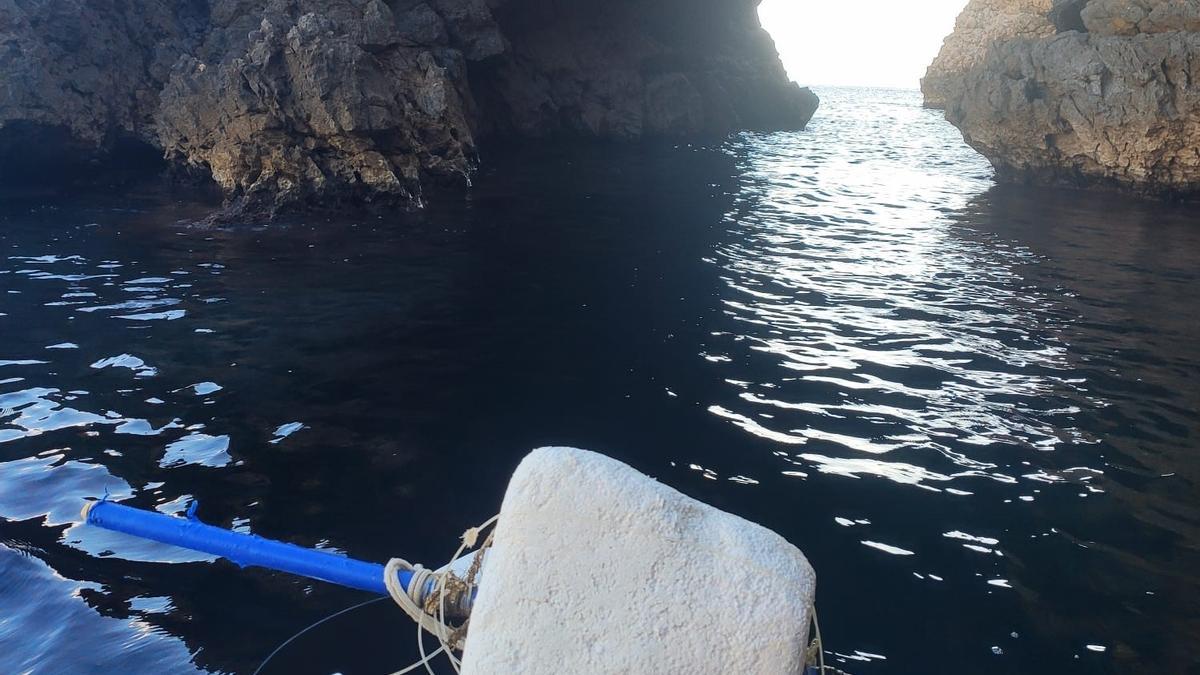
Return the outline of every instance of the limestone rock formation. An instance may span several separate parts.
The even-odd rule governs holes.
[[[1032,38],[1052,36],[1056,31],[1049,17],[1052,6],[1051,0],[971,0],[957,19],[953,33],[947,37],[940,51],[921,82],[926,107],[943,108],[956,79],[981,63],[986,55],[986,46],[1004,40],[1023,37]]]
[[[346,199],[409,201],[419,199],[422,178],[465,176],[474,151],[463,98],[465,71],[461,53],[403,46],[422,35],[406,36],[399,31],[390,8],[379,0],[374,0],[348,18],[333,12],[310,12],[321,2],[300,8],[297,19],[281,12],[264,17],[235,57],[208,62],[189,55],[180,58],[163,87],[156,117],[157,142],[172,161],[209,171],[225,193],[234,197],[241,211],[268,214],[288,205]],[[225,20],[230,27],[246,14],[238,13]],[[423,31],[440,23],[418,24]]]
[[[488,136],[583,136],[626,139],[756,129],[803,128],[817,106],[816,96],[788,81],[771,40],[759,24],[753,0],[148,0],[0,0],[0,176],[27,170],[23,160],[37,156],[50,166],[102,157],[124,142],[160,149],[174,166],[214,178],[238,214],[273,214],[281,208],[349,199],[413,203],[430,182],[463,182],[475,162],[477,141]]]
[[[135,15],[119,0],[0,0],[0,179],[28,171],[30,163],[64,166],[84,161],[129,139],[149,139],[154,136],[153,119],[161,86],[178,56],[194,44],[204,20],[198,2],[140,3]]]
[[[1045,37],[1004,39],[979,47],[984,54],[977,65],[946,81],[946,118],[961,129],[966,140],[993,163],[1001,180],[1082,186],[1110,186],[1149,194],[1190,195],[1200,191],[1200,90],[1193,84],[1200,81],[1200,0],[1059,0],[1053,24],[1062,32]]]
[[[1189,32],[1200,32],[1200,0],[1090,0],[1081,11],[1081,17],[1088,32],[1098,35],[1120,35],[1127,36],[1180,31]]]

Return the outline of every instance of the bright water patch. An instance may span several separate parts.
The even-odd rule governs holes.
[[[213,467],[219,467],[228,464],[231,460],[229,453],[230,437],[226,435],[214,436],[202,433],[193,433],[167,445],[160,465],[164,467],[172,467],[188,464]]]
[[[276,445],[289,436],[304,428],[305,424],[298,422],[294,422],[280,425],[274,432],[275,437],[269,442]]]
[[[91,364],[91,367],[97,369],[112,368],[126,368],[132,370],[140,377],[150,377],[157,374],[157,369],[148,365],[140,358],[127,354],[120,355],[101,359]]]
[[[222,390],[221,386],[212,382],[203,382],[192,385],[191,388],[195,394],[201,396],[207,395]]]

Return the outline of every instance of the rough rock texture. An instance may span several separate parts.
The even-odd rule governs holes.
[[[466,176],[473,152],[472,134],[465,115],[464,67],[461,52],[410,47],[422,38],[446,38],[433,14],[416,23],[408,36],[400,31],[391,9],[380,0],[372,0],[360,8],[321,2],[278,3],[287,11],[269,12],[248,34],[247,43],[229,60],[180,57],[163,89],[157,117],[157,140],[170,160],[209,171],[222,189],[246,207],[269,212],[282,205],[347,198],[404,201],[418,199],[422,177]],[[245,18],[262,15],[257,6],[252,13],[240,12],[223,15],[212,39],[197,51],[222,53],[220,46]],[[311,11],[323,3],[329,8],[319,13]]]
[[[193,44],[204,23],[203,10],[196,2],[140,3],[136,14],[121,0],[0,0],[0,178],[26,171],[32,156],[64,164],[85,160],[130,138],[149,139],[154,137],[153,120],[161,87],[177,57]]]
[[[524,459],[509,482],[472,616],[464,651],[462,675],[508,674],[555,675],[564,673],[685,674],[715,673],[801,675],[816,581],[813,568],[798,549],[773,532],[688,497],[615,460],[594,453],[566,448],[541,448]]]
[[[270,214],[284,207],[349,199],[413,203],[430,181],[464,182],[475,160],[477,139],[489,135],[527,136],[570,135],[620,138],[804,127],[817,105],[816,96],[788,81],[769,37],[759,24],[753,0],[181,0],[0,0],[0,173],[21,171],[22,159],[36,151],[51,161],[100,157],[122,143],[144,143],[161,150],[174,165],[214,178],[239,213]]]
[[[1193,84],[1200,81],[1200,0],[1094,0],[1070,3],[1055,17],[1064,31],[1048,37],[999,40],[982,49],[984,56],[978,65],[948,81],[946,115],[962,131],[966,140],[992,161],[1001,180],[1082,186],[1112,186],[1143,193],[1174,195],[1200,193],[1200,89]]]
[[[921,82],[926,107],[943,108],[957,79],[970,70],[980,65],[986,55],[986,46],[1003,40],[1020,37],[1035,38],[1053,35],[1057,31],[1048,16],[1052,7],[1052,0],[971,0],[957,18],[954,31],[946,39],[940,51]]]
[[[1117,35],[1130,36],[1140,34],[1162,33],[1179,31],[1194,32],[1200,31],[1200,0],[1090,0],[1080,12],[1087,31],[1099,35]]]

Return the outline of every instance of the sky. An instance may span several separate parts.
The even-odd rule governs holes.
[[[759,11],[763,25],[772,35],[791,78],[804,85],[852,85],[915,88],[952,28],[956,17],[968,0],[853,0],[762,0]]]

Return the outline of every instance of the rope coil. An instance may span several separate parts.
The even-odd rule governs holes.
[[[469,617],[457,626],[450,623],[447,617],[453,614],[467,616],[485,553],[494,540],[491,531],[479,547],[464,578],[458,577],[449,566],[467,550],[474,548],[482,531],[494,525],[500,516],[496,515],[477,527],[467,529],[460,538],[462,542],[447,565],[440,571],[434,571],[399,558],[389,560],[384,569],[384,582],[391,598],[417,625],[417,642],[421,659],[391,675],[403,675],[422,667],[431,675],[435,675],[430,662],[437,656],[443,653],[456,673],[461,672],[461,661],[455,652],[461,652],[467,632]],[[427,654],[424,638],[425,631],[437,639],[439,646],[435,651]],[[412,574],[407,588],[402,586],[399,577],[400,571],[408,571]]]

